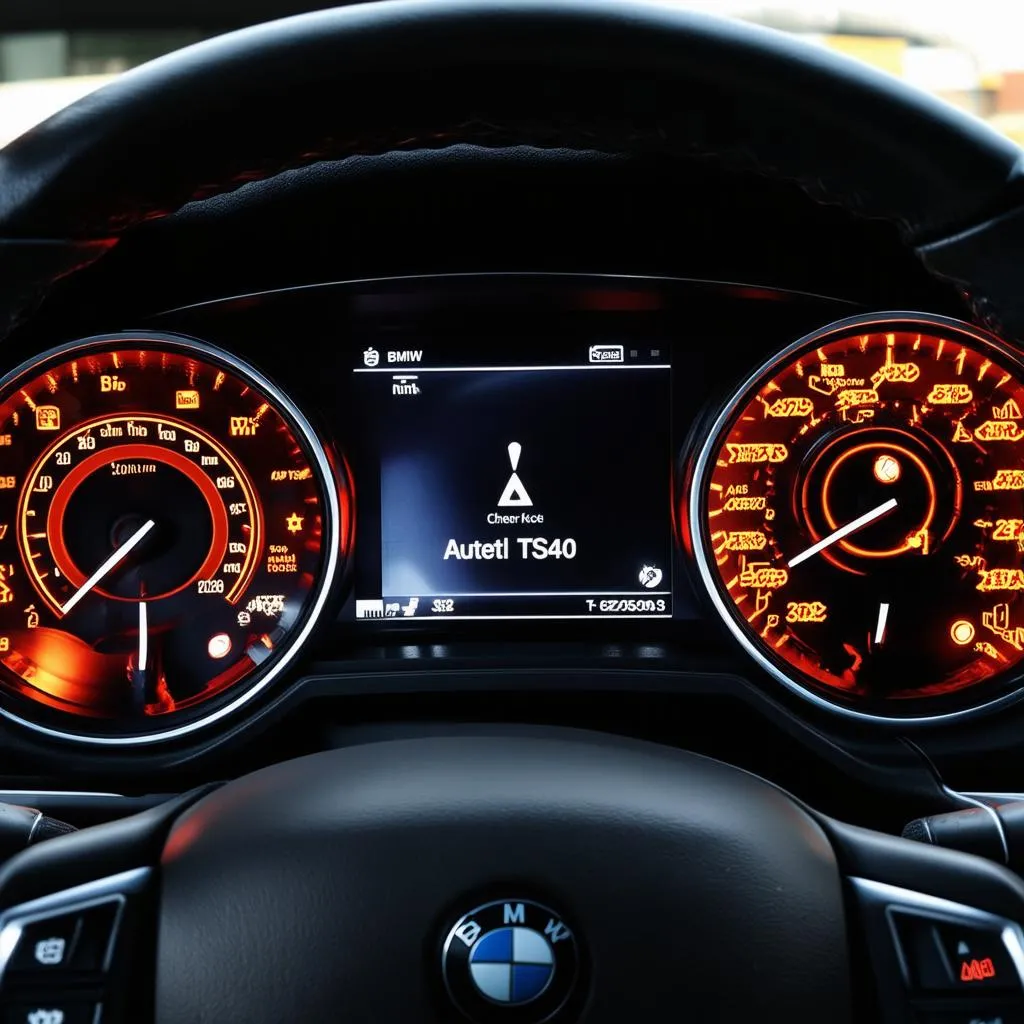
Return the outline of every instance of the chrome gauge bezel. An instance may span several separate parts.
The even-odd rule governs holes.
[[[46,738],[94,747],[129,749],[181,740],[230,718],[271,686],[296,658],[315,629],[332,592],[341,564],[341,518],[338,480],[324,444],[303,412],[285,392],[249,363],[216,346],[185,335],[170,332],[138,330],[96,335],[59,345],[26,360],[0,379],[0,395],[9,392],[21,379],[44,372],[49,365],[121,343],[176,350],[220,366],[247,381],[268,396],[293,427],[307,449],[324,497],[324,562],[302,624],[274,656],[249,679],[238,684],[240,692],[190,721],[151,732],[105,735],[54,727],[11,710],[0,697],[0,717]]]
[[[838,320],[804,335],[764,362],[734,388],[712,422],[696,441],[692,472],[687,477],[690,494],[685,496],[689,530],[695,564],[704,590],[725,626],[756,665],[782,686],[814,706],[851,720],[895,727],[940,725],[987,713],[1020,700],[1024,694],[1024,677],[1019,673],[993,678],[977,687],[990,692],[993,686],[1008,688],[998,696],[946,712],[894,715],[859,709],[828,698],[822,692],[770,658],[751,637],[732,606],[723,595],[707,535],[707,482],[720,442],[758,385],[773,377],[783,365],[835,335],[855,332],[859,327],[871,333],[886,325],[916,325],[964,335],[974,346],[993,351],[1024,371],[1024,358],[997,337],[973,325],[948,317],[917,311],[880,311]],[[913,697],[901,703],[914,704]],[[920,698],[935,701],[944,698]]]

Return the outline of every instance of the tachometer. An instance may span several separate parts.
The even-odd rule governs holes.
[[[349,540],[351,492],[343,467],[333,467],[309,425],[290,401],[257,372],[225,354],[185,338],[138,334],[99,338],[51,353],[0,382],[0,686],[4,713],[51,734],[110,743],[141,742],[178,735],[223,715],[263,687],[293,656],[321,607]]]
[[[893,314],[842,322],[794,345],[757,372],[721,413],[696,462],[691,493],[684,497],[697,563],[713,599],[734,634],[776,678],[855,714],[902,718],[936,716],[987,703],[1013,687],[1024,659],[1024,371],[1017,356],[995,338],[952,320]]]

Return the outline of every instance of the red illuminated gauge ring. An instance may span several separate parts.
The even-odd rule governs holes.
[[[757,369],[735,391],[702,437],[691,471],[683,475],[690,492],[681,499],[680,508],[685,508],[686,522],[681,524],[683,535],[692,545],[694,560],[706,592],[727,628],[756,664],[779,683],[817,707],[848,718],[888,726],[929,725],[946,723],[992,711],[1020,699],[1024,690],[1024,681],[1019,672],[1006,678],[998,677],[984,687],[991,694],[993,684],[1002,683],[1003,693],[948,712],[909,713],[898,716],[856,708],[831,699],[797,679],[795,671],[768,656],[752,638],[734,604],[724,592],[708,537],[708,485],[715,467],[716,456],[726,436],[760,384],[775,378],[789,363],[817,347],[851,334],[934,329],[942,333],[960,335],[973,350],[987,351],[1024,371],[1021,358],[997,338],[967,323],[950,318],[917,312],[895,311],[839,320],[798,339]]]
[[[148,444],[128,444],[94,454],[86,459],[68,475],[55,492],[47,518],[47,534],[53,549],[54,559],[66,578],[77,588],[85,582],[86,574],[73,561],[64,541],[63,522],[69,499],[76,486],[93,472],[119,459],[145,457],[172,466],[186,475],[202,494],[209,510],[213,526],[213,539],[206,560],[191,577],[173,591],[160,595],[165,597],[189,587],[197,578],[210,576],[225,555],[228,539],[228,521],[216,489],[208,477],[197,471],[194,464],[175,452],[170,452]],[[52,449],[46,449],[28,475],[21,505]],[[245,588],[255,566],[249,565],[233,589],[239,592]],[[96,591],[111,600],[129,600],[114,596],[97,587]],[[23,533],[25,528],[23,512],[19,508],[19,531]],[[93,426],[91,421],[76,428],[76,434]],[[222,457],[233,463],[222,446],[216,446]],[[143,422],[147,417],[139,416],[130,418]],[[236,474],[244,480],[241,469],[235,469]],[[207,444],[215,445],[212,438],[206,437]],[[250,505],[255,510],[257,506],[250,496]],[[54,444],[63,444],[66,438],[62,437]],[[37,589],[44,593],[42,586],[37,582]],[[106,422],[108,418],[102,418],[97,422]]]
[[[304,621],[264,671],[256,675],[236,696],[202,716],[165,730],[125,735],[97,735],[50,727],[0,705],[0,716],[36,733],[55,739],[89,746],[127,748],[146,746],[183,738],[232,716],[270,686],[296,657],[317,624],[338,574],[342,551],[342,522],[338,477],[319,438],[308,420],[288,396],[256,369],[221,349],[182,335],[139,331],[93,336],[71,344],[55,347],[28,360],[0,379],[0,393],[7,392],[11,385],[59,359],[69,359],[112,344],[137,344],[158,349],[189,352],[248,381],[270,399],[296,432],[296,438],[306,447],[310,464],[314,467],[323,496],[323,565]],[[351,531],[351,515],[345,517],[346,533]]]

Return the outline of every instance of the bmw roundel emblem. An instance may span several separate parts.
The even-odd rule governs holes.
[[[454,1002],[467,1016],[484,1024],[501,1021],[511,1024],[539,1024],[550,1019],[566,1002],[574,989],[579,967],[579,953],[574,933],[558,914],[543,905],[522,899],[485,903],[459,918],[449,931],[443,947],[442,962],[445,985]]]

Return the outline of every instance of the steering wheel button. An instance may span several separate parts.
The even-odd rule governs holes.
[[[955,987],[964,990],[990,990],[1021,991],[1020,977],[1000,934],[993,931],[965,926],[939,923],[936,927],[944,952],[950,964]]]
[[[966,1005],[958,1009],[921,1011],[915,1018],[916,1024],[1024,1024],[1024,1012],[1017,1008],[982,1006],[976,1005]]]
[[[956,986],[950,965],[941,944],[934,920],[918,917],[903,913],[896,913],[893,918],[909,973],[909,981],[912,987],[919,991],[927,992],[955,990]]]
[[[11,972],[32,972],[63,973],[71,969],[81,916],[77,913],[70,913],[25,924],[23,928],[10,963]]]
[[[9,1008],[4,1019],[6,1024],[99,1024],[102,1013],[102,1006],[94,1002],[86,1002],[44,999],[40,1001],[21,1004]]]
[[[966,923],[956,924],[905,913],[895,913],[893,919],[910,974],[910,982],[916,990],[923,992],[1021,991],[1020,977],[1000,934],[995,930]]]
[[[79,914],[80,926],[70,965],[72,970],[89,972],[105,970],[112,945],[119,911],[119,901],[112,901],[83,911]]]

